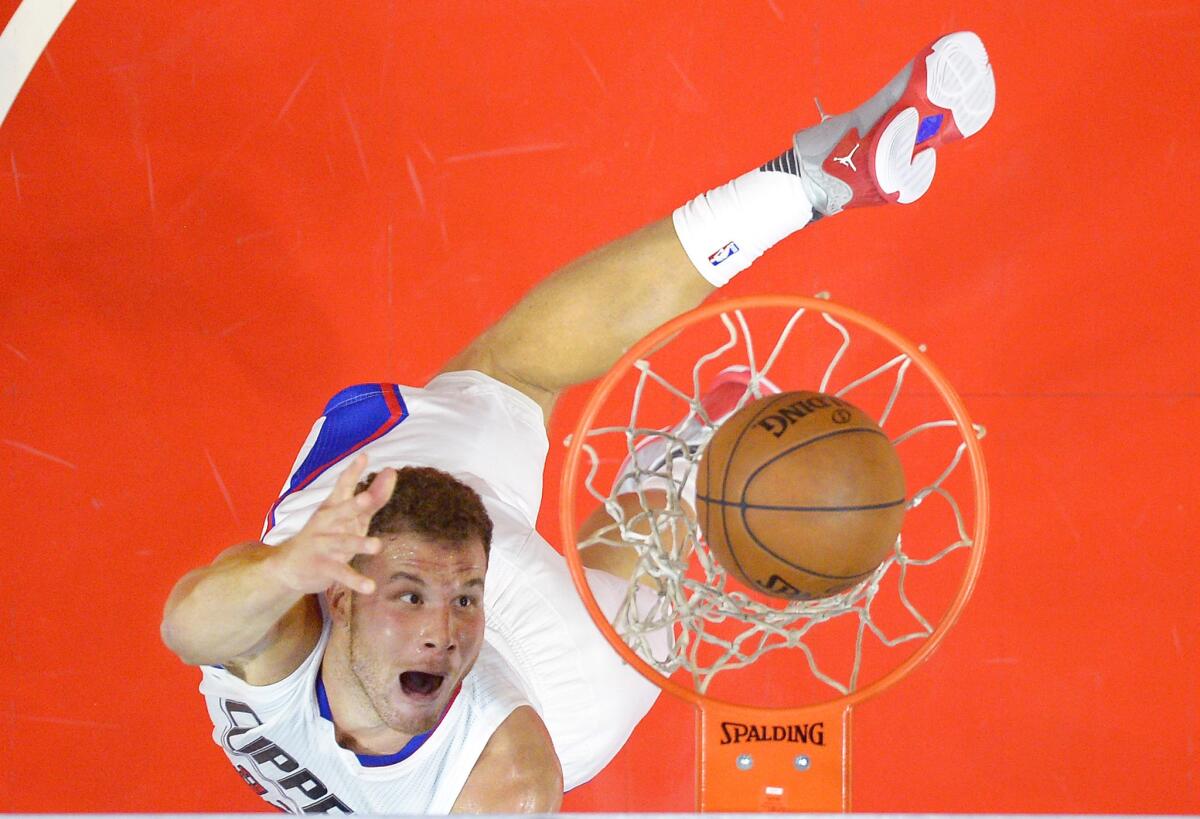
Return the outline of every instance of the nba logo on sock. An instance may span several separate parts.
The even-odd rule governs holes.
[[[713,266],[718,265],[740,251],[735,242],[729,242],[708,257],[708,259]]]

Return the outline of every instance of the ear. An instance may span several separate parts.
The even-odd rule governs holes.
[[[349,588],[339,583],[333,583],[325,593],[328,609],[334,625],[339,626],[346,625],[350,623],[353,594]]]

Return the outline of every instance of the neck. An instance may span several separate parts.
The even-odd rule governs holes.
[[[413,735],[400,733],[388,727],[379,716],[350,667],[345,652],[337,650],[332,641],[322,660],[321,675],[335,731],[335,738],[340,746],[358,754],[385,755],[397,753],[411,740]]]

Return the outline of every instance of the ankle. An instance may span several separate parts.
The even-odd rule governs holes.
[[[701,276],[717,287],[723,286],[739,273],[748,268],[764,252],[787,236],[805,226],[813,218],[813,208],[799,173],[799,164],[790,148],[784,154],[752,171],[693,199],[676,210],[673,215],[675,230],[689,258]]]

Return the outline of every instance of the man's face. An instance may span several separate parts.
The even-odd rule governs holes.
[[[410,736],[433,729],[446,707],[456,687],[472,666],[481,648],[484,631],[483,593],[486,558],[482,543],[476,539],[464,544],[449,544],[410,535],[384,536],[384,549],[364,562],[359,571],[376,581],[376,592],[371,595],[353,594],[350,623],[349,666],[381,721],[393,730]]]

